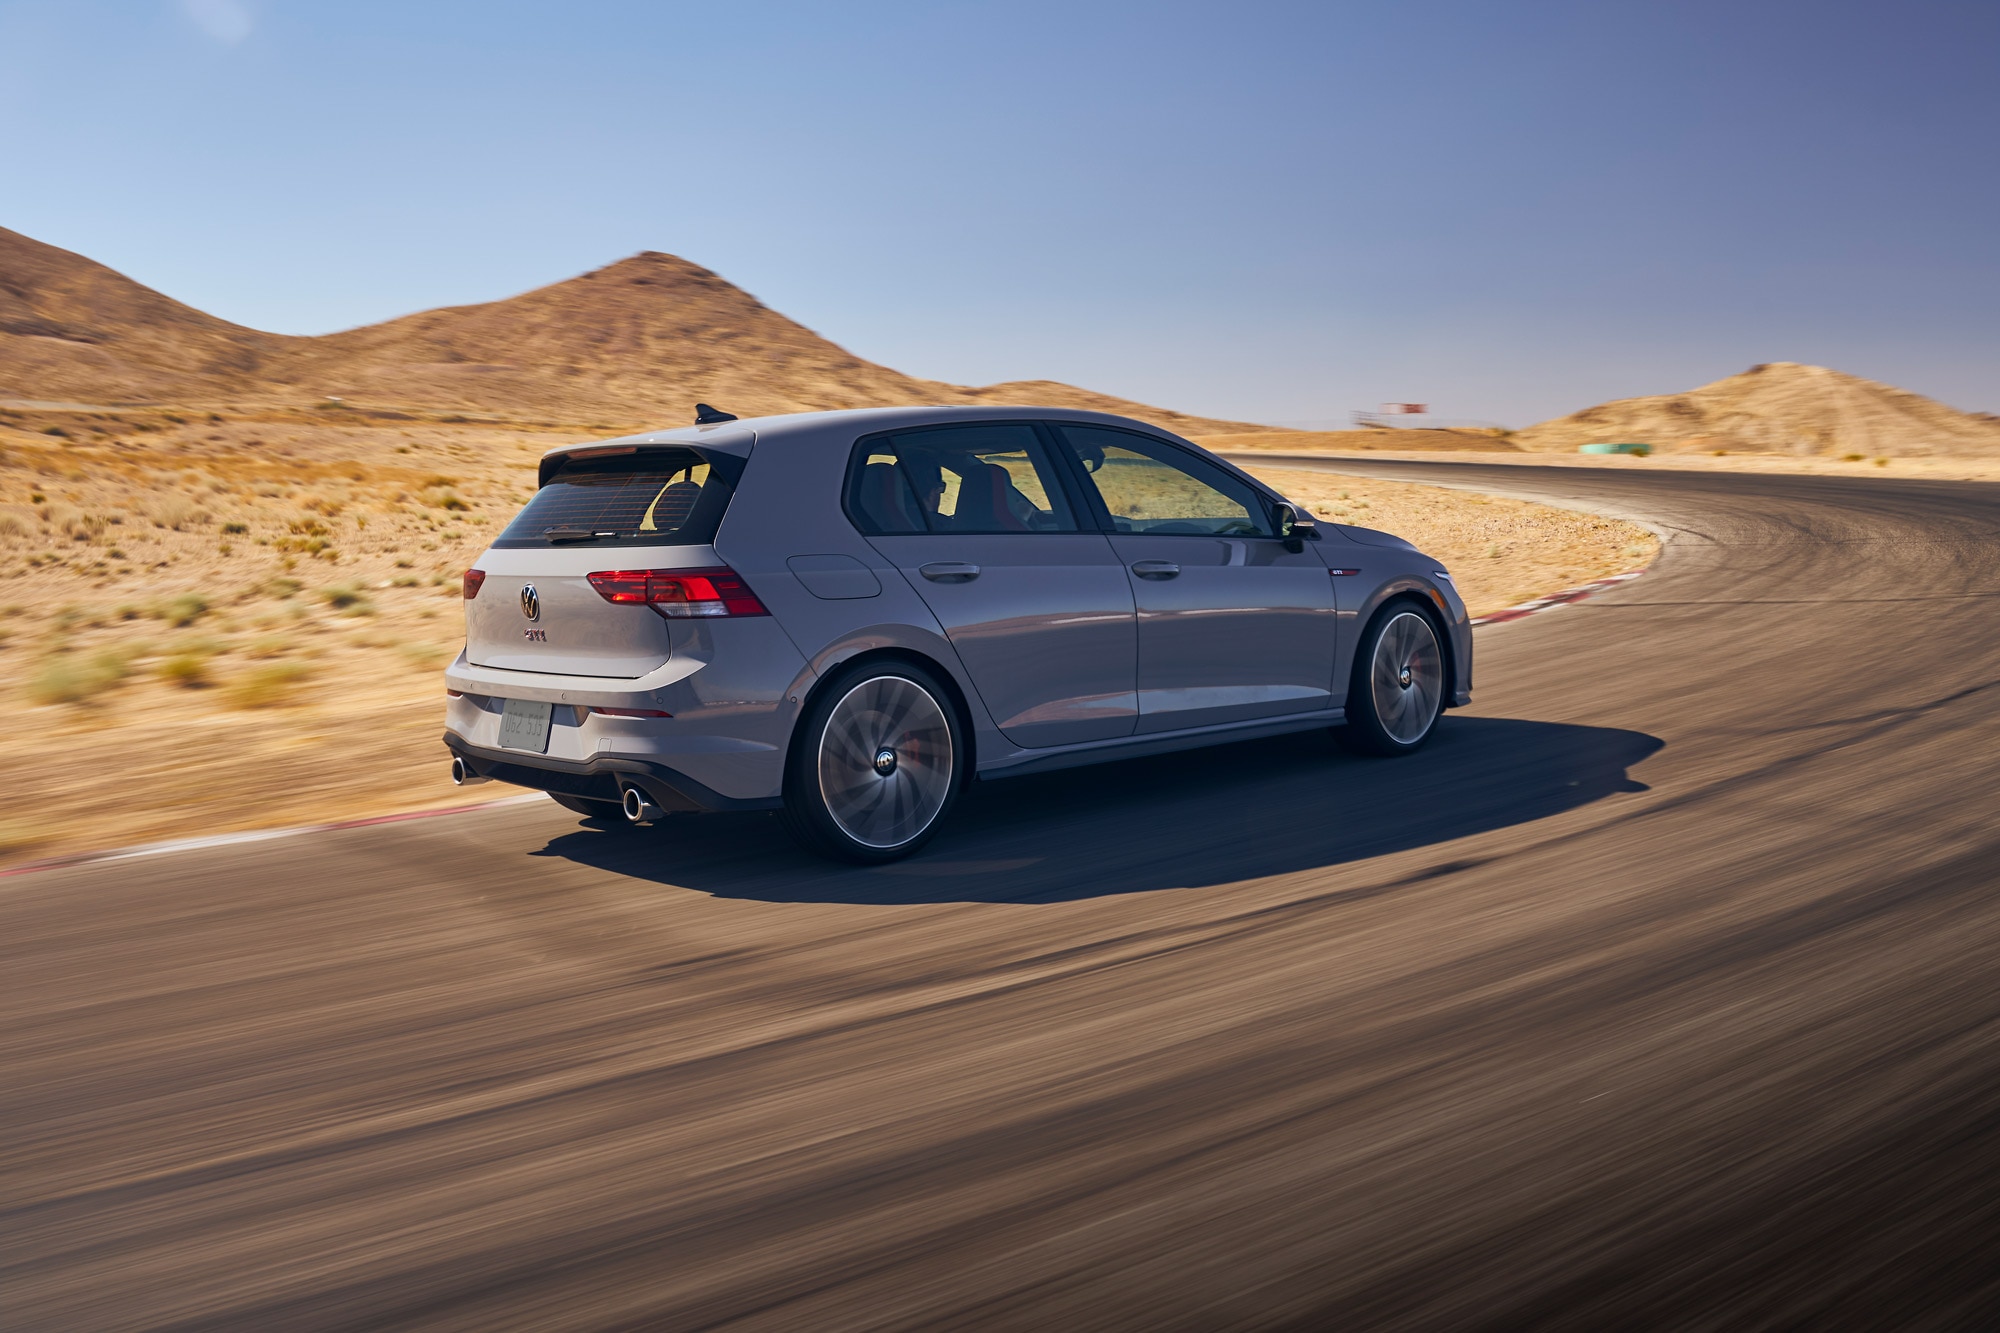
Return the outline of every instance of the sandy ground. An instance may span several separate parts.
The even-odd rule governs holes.
[[[351,419],[336,411],[217,412],[139,408],[114,413],[45,409],[0,418],[0,690],[16,723],[0,769],[10,800],[0,819],[0,865],[147,841],[462,804],[468,794],[449,785],[441,744],[442,667],[462,643],[458,576],[533,489],[533,462],[548,446],[612,433],[612,424],[452,420],[445,416]],[[1476,611],[1494,608],[1647,562],[1653,538],[1633,526],[1541,506],[1422,486],[1276,470],[1269,479],[1319,515],[1405,535],[1452,566]]]

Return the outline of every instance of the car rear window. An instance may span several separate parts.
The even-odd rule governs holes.
[[[498,548],[528,548],[576,545],[613,546],[703,545],[712,543],[744,463],[739,457],[675,448],[567,459],[493,543]]]

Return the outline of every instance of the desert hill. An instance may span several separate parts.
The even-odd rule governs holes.
[[[1777,361],[1684,393],[1613,401],[1522,430],[1512,438],[1525,449],[1570,452],[1589,442],[1644,442],[1662,450],[1750,452],[1832,456],[1907,457],[1939,455],[2000,455],[2000,418],[1958,411],[1921,395],[1823,367]]]
[[[1244,424],[1198,418],[1052,382],[1035,381],[972,388],[927,381],[863,360],[771,309],[710,271],[676,256],[648,251],[574,278],[493,303],[437,309],[320,337],[291,337],[244,328],[188,307],[83,257],[0,228],[0,398],[108,403],[316,403],[335,396],[357,406],[559,417],[570,421],[679,422],[700,399],[746,416],[808,409],[926,403],[1012,403],[1088,407],[1140,417],[1184,433],[1254,429]]]
[[[82,398],[87,401],[155,401],[207,396],[242,384],[269,354],[293,340],[232,324],[168,298],[101,264],[0,227],[0,396],[48,399]]]

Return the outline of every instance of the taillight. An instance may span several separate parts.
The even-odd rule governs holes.
[[[486,576],[484,571],[475,568],[465,571],[462,581],[462,594],[464,599],[469,600],[477,596]]]
[[[677,618],[768,615],[766,608],[734,572],[726,568],[686,570],[635,570],[594,572],[587,576],[590,583],[606,601],[621,604],[645,604],[664,617]]]

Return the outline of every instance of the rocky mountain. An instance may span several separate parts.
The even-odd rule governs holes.
[[[1086,407],[1140,417],[1187,434],[1249,429],[1045,381],[967,387],[922,380],[864,360],[780,314],[707,269],[672,255],[649,251],[547,287],[490,303],[436,309],[320,337],[291,337],[244,328],[193,309],[83,257],[0,228],[0,398],[108,403],[318,402],[336,396],[355,406],[492,413],[626,424],[681,421],[699,399],[745,416],[798,410],[922,403],[1010,403]]]
[[[2000,454],[2000,417],[1959,411],[1921,395],[1823,367],[1776,361],[1683,393],[1613,401],[1525,429],[1512,438],[1525,449],[1571,452],[1588,443],[1642,442],[1663,450],[1761,452],[1807,455],[1886,457]]]

